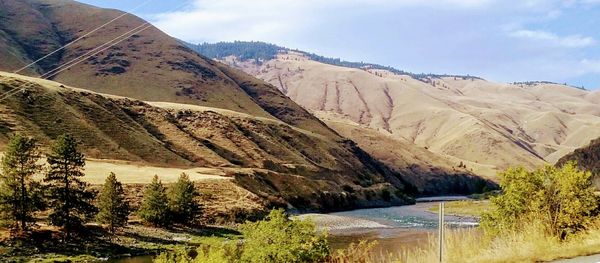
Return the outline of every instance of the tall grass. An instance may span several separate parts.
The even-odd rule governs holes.
[[[522,222],[527,225],[520,231],[505,232],[493,238],[485,235],[479,228],[471,229],[453,230],[448,232],[444,241],[445,250],[443,256],[444,262],[531,262],[548,261],[600,253],[600,223],[596,222],[588,230],[575,235],[566,240],[561,241],[558,237],[549,235],[542,224],[527,222]],[[423,248],[403,251],[394,259],[388,262],[410,262],[421,263],[438,262],[438,241],[435,236],[431,236],[428,245]]]
[[[574,235],[565,240],[549,234],[542,223],[523,222],[527,225],[520,231],[504,232],[493,238],[485,235],[480,228],[447,230],[444,242],[443,262],[452,263],[484,262],[488,263],[501,262],[539,262],[550,261],[563,258],[570,258],[600,253],[600,220],[590,226],[588,230]],[[377,253],[374,249],[375,243],[362,242],[352,245],[346,249],[337,251],[325,262],[330,263],[352,263],[356,262],[363,263],[389,262],[424,263],[439,262],[437,235],[431,235],[426,245],[416,249],[401,250],[394,254]]]

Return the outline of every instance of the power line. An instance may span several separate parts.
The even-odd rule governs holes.
[[[96,28],[92,30],[78,38],[64,45],[52,52],[44,56],[25,66],[13,72],[14,73],[18,73],[28,68],[33,65],[34,65],[60,51],[86,37],[94,33],[100,29],[131,13],[136,10],[144,6],[150,2],[152,0],[147,0],[138,6],[128,12],[124,12],[124,13]]]
[[[137,31],[132,33],[132,34],[121,40],[96,52],[85,58],[80,59],[80,60],[69,65],[56,72],[55,72],[45,78],[49,78],[58,74],[66,70],[67,70],[73,66],[78,64],[106,50],[123,41],[136,34],[140,33],[145,30],[153,26],[149,24],[148,25]]]
[[[57,67],[52,70],[41,75],[40,78],[49,78],[56,75],[62,68],[66,67],[70,67],[77,64],[73,62],[92,53],[97,54],[101,52],[93,53],[100,49],[104,50],[106,49],[102,49],[108,45],[110,45],[107,47],[111,47],[119,43],[133,35],[137,34],[135,33],[128,36],[127,35],[144,26],[150,24],[146,22],[146,23],[140,25],[135,28],[130,30],[119,36],[91,50],[86,53],[75,58]],[[126,35],[127,37],[116,42],[113,42],[120,38],[125,37]]]
[[[153,26],[147,22],[146,22],[133,29],[95,48],[91,51],[74,59],[70,61],[65,64],[59,66],[51,71],[46,73],[40,78],[45,79],[54,76],[63,71],[68,69],[73,66],[78,64],[116,45],[132,36],[141,32]],[[0,96],[0,102],[18,93],[17,89],[18,90],[22,85],[11,90]],[[170,10],[170,12],[174,11],[185,6],[189,4],[193,0],[188,0]],[[101,47],[113,42],[115,42],[90,55],[83,59],[80,59]],[[141,27],[141,29],[124,38],[121,37]],[[59,67],[61,70],[56,71]],[[73,62],[78,59],[80,61]],[[23,91],[26,88],[22,88]],[[117,42],[113,41],[119,40]],[[123,39],[118,40],[119,38]]]
[[[105,23],[91,30],[85,34],[78,38],[64,45],[50,53],[23,67],[12,72],[16,74],[32,66],[49,57],[58,52],[88,36],[94,33],[100,29],[110,24],[140,8],[148,4],[151,0],[146,0],[146,1],[132,9],[128,12],[124,12],[120,15]],[[11,90],[4,94],[0,95],[0,101],[9,96],[5,96],[10,92],[15,90]],[[9,53],[18,58],[19,57],[8,49]],[[20,59],[19,60],[25,64],[27,63]],[[17,94],[13,93],[9,95]],[[14,88],[18,89],[19,87]]]
[[[16,88],[12,90],[10,90],[4,94],[2,95],[0,95],[0,101],[1,101],[11,96],[16,94],[20,91],[24,91],[26,87],[24,87],[20,89],[18,88]],[[27,88],[28,87],[32,87],[31,83],[25,83],[20,85],[23,85],[28,84]]]
[[[47,79],[52,76],[56,75],[61,72],[68,69],[73,66],[78,64],[89,58],[94,56],[118,44],[132,36],[141,32],[153,26],[147,22],[109,41],[94,49],[95,51],[100,47],[105,46],[105,47],[101,49],[93,54],[89,55],[89,52],[70,61],[66,64],[64,64],[58,67],[58,71],[54,70],[48,73],[44,74],[45,75],[39,78],[43,79]],[[23,90],[25,88],[21,88],[21,86],[18,86],[0,96],[0,102],[18,93],[19,89]],[[141,27],[143,28],[129,35],[126,35],[131,32]],[[106,46],[109,42],[112,44]],[[80,59],[85,56],[88,56],[83,59]],[[75,60],[79,60],[75,62]]]

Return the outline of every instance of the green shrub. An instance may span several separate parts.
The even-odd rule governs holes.
[[[184,249],[179,250],[168,253],[162,253],[155,258],[153,260],[154,263],[192,263],[196,261],[190,256],[188,251]]]
[[[257,263],[272,263],[287,262],[292,263],[315,262],[322,262],[328,258],[330,254],[326,233],[318,233],[313,222],[305,220],[290,220],[282,209],[272,210],[265,220],[253,223],[248,222],[239,227],[244,237],[242,244],[234,241],[229,241],[218,244],[202,245],[196,251],[197,255],[193,257],[186,251],[178,251],[159,255],[154,262],[161,263],[201,263],[232,263],[236,262]]]
[[[308,262],[315,262],[326,258],[329,254],[329,248],[325,233],[317,233],[315,224],[311,221],[305,220],[290,220],[282,209],[272,210],[266,220],[242,225],[240,229],[244,237],[243,251],[241,257],[242,262]]]
[[[570,163],[560,168],[549,166],[530,172],[522,168],[510,169],[500,174],[502,194],[491,199],[492,205],[492,210],[482,216],[482,225],[486,232],[493,235],[505,230],[515,230],[521,228],[524,224],[533,222],[542,224],[548,233],[563,239],[570,235],[583,229],[590,223],[598,203],[594,193],[590,173],[577,170],[575,163]]]

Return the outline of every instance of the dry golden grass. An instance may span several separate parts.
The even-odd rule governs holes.
[[[474,201],[469,200],[465,201],[461,201],[449,202],[445,203],[445,213],[450,215],[465,216],[470,216],[481,217],[482,213],[488,210],[490,206],[490,202],[488,200],[478,201]],[[433,206],[428,210],[438,214],[439,206]]]
[[[598,95],[591,92],[553,84],[517,85],[491,82],[483,80],[451,77],[420,80],[404,75],[397,75],[380,70],[368,70],[340,67],[312,61],[299,53],[290,52],[258,65],[250,61],[236,61],[235,66],[231,58],[227,59],[228,64],[239,68],[278,87],[292,99],[309,110],[336,113],[345,119],[377,130],[381,133],[405,139],[421,147],[427,147],[430,151],[446,156],[456,164],[461,162],[475,173],[493,177],[499,171],[514,165],[522,165],[532,169],[546,162],[553,163],[562,156],[600,136],[600,124]],[[532,142],[521,146],[522,136],[528,137]],[[361,134],[355,134],[351,139],[355,140]]]
[[[86,164],[86,175],[83,179],[87,182],[93,184],[103,184],[106,178],[110,172],[114,172],[117,176],[118,180],[125,184],[141,184],[150,183],[153,175],[158,175],[162,182],[167,183],[171,183],[176,182],[180,174],[187,173],[192,181],[198,181],[220,179],[229,180],[229,177],[224,177],[225,173],[221,170],[216,168],[192,168],[188,169],[160,167],[145,165],[141,165],[115,161],[108,161],[104,162],[98,161],[88,161]]]
[[[600,253],[600,224],[596,224],[587,231],[562,242],[557,238],[546,235],[537,224],[531,224],[522,231],[503,234],[495,238],[490,238],[484,235],[480,229],[475,229],[448,231],[445,240],[444,262],[458,262],[462,263],[471,262],[541,262]],[[412,262],[416,263],[438,262],[438,242],[436,237],[432,235],[426,248],[419,249],[402,252],[394,262]]]

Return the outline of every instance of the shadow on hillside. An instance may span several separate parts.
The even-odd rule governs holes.
[[[170,232],[191,234],[191,235],[207,237],[228,237],[242,234],[240,232],[233,229],[215,226],[200,226],[196,228],[190,228],[184,227],[182,228],[170,229]]]
[[[37,256],[51,253],[66,257],[72,257],[88,255],[98,257],[112,257],[127,254],[131,255],[148,254],[148,250],[126,246],[112,242],[108,237],[108,233],[97,227],[92,228],[88,227],[73,237],[68,241],[64,241],[62,234],[55,231],[47,230],[41,230],[35,231],[24,237],[16,238],[0,242],[0,246],[4,251],[0,257],[0,261],[5,260],[13,261],[17,262],[21,261],[25,262],[28,256]]]

